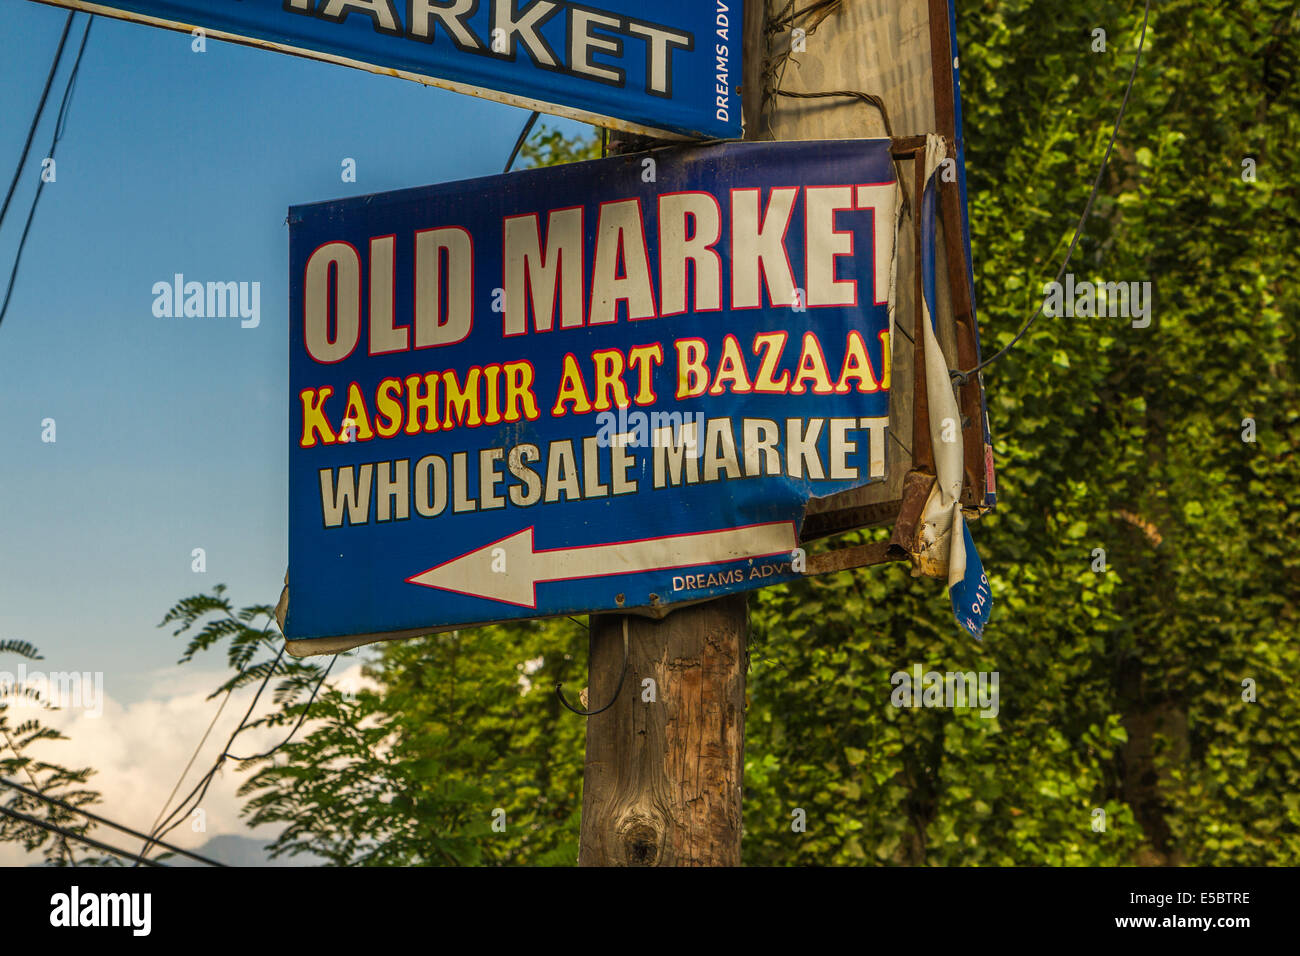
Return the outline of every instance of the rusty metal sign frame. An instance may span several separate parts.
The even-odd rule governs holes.
[[[803,543],[853,530],[893,523],[893,533],[887,541],[827,551],[809,558],[808,574],[821,574],[909,558],[917,522],[936,475],[928,425],[928,405],[923,354],[920,257],[921,227],[919,216],[913,216],[913,231],[916,244],[914,374],[912,469],[905,475],[901,499],[808,514],[800,535]],[[965,221],[958,183],[938,178],[939,209],[959,368],[975,368],[980,361],[970,268],[964,238]],[[973,376],[960,384],[957,395],[962,418],[963,445],[963,482],[960,500],[970,518],[988,511],[983,397],[980,376]],[[953,71],[944,65],[956,66],[947,0],[927,0],[936,132],[944,139],[949,155],[956,157],[958,138]],[[924,136],[894,137],[894,158],[912,161],[915,175],[913,210],[919,210],[924,183]]]
[[[924,346],[920,268],[914,270],[913,340],[916,357],[913,362],[913,467],[906,475],[900,500],[808,515],[801,534],[801,543],[893,521],[893,532],[888,540],[822,552],[809,557],[807,574],[829,573],[893,561],[908,560],[913,551],[917,523],[936,476],[930,436]],[[975,514],[984,512],[983,423],[980,381],[972,377],[959,391],[965,452],[962,500],[963,506]],[[953,293],[954,318],[958,327],[958,363],[963,367],[972,367],[979,362],[964,246],[959,229],[944,229],[948,280]],[[925,137],[895,137],[893,151],[895,158],[913,163],[913,209],[920,209],[924,183]],[[940,181],[940,214],[946,222],[960,222],[960,199],[955,183]],[[914,262],[920,263],[922,238],[920,217],[913,217]],[[944,137],[950,153],[955,141]]]

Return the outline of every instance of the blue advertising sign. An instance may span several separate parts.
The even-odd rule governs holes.
[[[798,577],[803,569],[799,533],[808,499],[883,480],[890,391],[890,296],[898,196],[888,139],[683,147],[290,208],[290,549],[286,635],[296,641],[598,611],[654,607],[752,589]]]
[[[742,72],[742,0],[660,0],[650,6],[640,0],[345,0],[105,0],[41,0],[56,5],[184,31],[202,29],[206,35],[335,62],[635,132],[736,139],[741,133],[739,85]]]

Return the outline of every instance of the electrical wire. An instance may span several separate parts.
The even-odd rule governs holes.
[[[0,208],[0,225],[2,225],[29,154],[30,148],[36,132],[65,47],[75,13],[70,11],[65,20],[61,36],[23,146],[16,170],[7,191],[3,204]]]
[[[311,694],[297,723],[286,738],[266,752],[247,757],[239,757],[232,754],[227,754],[228,758],[241,762],[265,758],[271,756],[290,741],[303,724],[318,693],[325,680],[338,658],[336,653],[317,682]]]
[[[18,749],[5,731],[0,727],[0,738],[7,747],[11,751],[17,756],[22,757]],[[76,868],[76,863],[66,839],[60,843],[70,867]],[[24,761],[23,770],[35,789],[40,792],[39,785],[28,764]]]
[[[223,712],[233,693],[233,688],[229,688],[226,694],[191,756],[189,760],[151,826],[150,833],[155,832],[159,824],[202,749],[212,730]]]
[[[830,12],[828,8],[836,6],[843,0],[816,0],[800,10],[794,11],[780,17],[772,18],[768,27],[779,27],[792,23],[799,18],[824,9]],[[794,3],[790,3],[786,9],[790,11]]]
[[[1150,8],[1150,0],[1146,0],[1140,38],[1127,85],[1103,159],[1099,168],[1086,204],[1055,280],[1059,285],[1076,246],[1083,233],[1084,227],[1098,193],[1133,87],[1143,49]],[[971,375],[977,374],[1010,351],[1027,332],[1045,308],[1045,299],[1025,322],[1010,342],[988,359],[965,371],[950,370],[951,379],[958,385],[964,384]]]
[[[628,618],[625,614],[622,619],[623,661],[618,682],[610,701],[602,707],[585,711],[574,707],[565,697],[562,690],[562,681],[556,681],[554,693],[562,705],[567,709],[580,716],[589,717],[602,713],[610,708],[617,702],[627,675],[629,663],[629,627]]]
[[[521,130],[508,159],[504,169],[505,174],[510,172],[519,153],[533,127],[540,115],[540,111],[533,111]]]
[[[230,686],[227,690],[220,706],[212,719],[169,795],[150,828],[150,834],[155,833],[168,808],[194,763],[233,694],[234,687]],[[268,616],[268,620],[260,635],[264,637],[270,625],[272,619]],[[231,616],[230,620],[240,626],[239,622]]]
[[[140,852],[139,861],[143,861],[156,837],[163,836],[185,819],[182,811],[197,792],[195,806],[202,801],[214,776],[229,755],[229,749],[238,735],[246,726],[261,695],[274,674],[285,651],[285,645],[282,645],[279,652],[269,668],[246,713],[233,733],[212,767],[199,782],[163,822],[160,826],[155,828]],[[179,820],[171,821],[179,815]]]
[[[47,158],[53,159],[57,145],[63,134],[66,114],[94,17],[92,15],[87,22],[73,66],[66,85]],[[38,184],[18,246],[3,301],[0,305],[0,323],[2,323],[8,308],[25,246],[43,190],[46,181],[42,178]]]
[[[894,137],[892,125],[884,100],[879,96],[862,91],[850,90],[800,92],[781,89],[779,83],[773,90],[773,94],[787,97],[809,99],[832,97],[842,97],[855,98],[864,103],[873,107],[879,112],[887,137],[893,141]],[[901,161],[896,156],[892,160],[899,188],[903,212],[911,210],[907,190],[903,187],[904,179]]]
[[[129,859],[135,856],[133,852],[115,847],[87,836],[81,835],[54,824],[17,812],[0,805],[0,813],[18,821],[58,834],[66,839],[73,839],[97,849],[111,853],[121,857]],[[146,865],[166,868],[166,864],[151,860],[145,860]]]
[[[89,819],[141,839],[149,839],[148,835],[113,821],[83,808],[68,803],[60,799],[29,788],[12,780],[0,777],[0,783],[33,798],[41,800],[58,807],[82,815]],[[225,864],[184,849],[157,841],[159,845],[171,851],[212,866],[225,866]]]
[[[182,811],[195,795],[194,807],[201,803],[217,771],[228,758],[241,762],[264,758],[272,755],[289,742],[305,722],[312,705],[339,655],[335,655],[316,683],[297,723],[287,736],[268,751],[247,757],[240,757],[231,753],[230,748],[237,737],[245,728],[256,704],[283,656],[285,648],[282,646],[240,724],[232,734],[213,766],[167,818],[152,831],[140,853],[140,860],[144,859],[152,844],[158,844],[161,838],[183,822],[185,815]]]

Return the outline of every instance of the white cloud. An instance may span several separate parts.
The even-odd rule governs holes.
[[[203,672],[184,667],[156,674],[150,697],[124,706],[106,693],[100,717],[89,716],[92,712],[68,710],[42,713],[42,721],[59,729],[69,740],[39,742],[32,753],[68,768],[91,766],[97,771],[87,785],[101,793],[102,803],[93,807],[95,813],[147,833],[221,703],[221,698],[205,699],[229,672]],[[188,817],[167,836],[168,841],[187,849],[195,849],[217,834],[237,834],[267,839],[275,836],[270,827],[252,831],[240,818],[236,791],[249,774],[238,773],[235,762],[227,760],[212,782],[200,806],[205,812],[205,832],[194,832],[194,817]],[[187,795],[211,767],[247,710],[257,686],[251,685],[237,691],[227,703],[172,802],[172,806]],[[231,749],[239,756],[268,750],[288,734],[289,726],[243,731]],[[15,844],[0,843],[0,867],[39,862],[39,854],[28,854]],[[139,840],[98,824],[91,835],[118,847],[138,849]],[[360,662],[330,676],[330,685],[356,688],[371,683],[360,676]],[[269,712],[271,693],[268,687],[254,716]]]

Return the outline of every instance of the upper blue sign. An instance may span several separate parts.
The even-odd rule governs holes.
[[[617,128],[712,138],[738,138],[741,132],[739,88],[742,70],[742,0],[586,0],[262,0],[219,2],[212,0],[43,0],[50,3],[187,31],[201,27],[209,36],[250,43],[389,74]]]
[[[464,625],[504,619],[658,606],[750,589],[800,576],[799,532],[808,500],[883,479],[890,389],[889,305],[898,192],[887,139],[678,148],[291,208],[290,213],[290,550],[286,636],[296,640]]]

